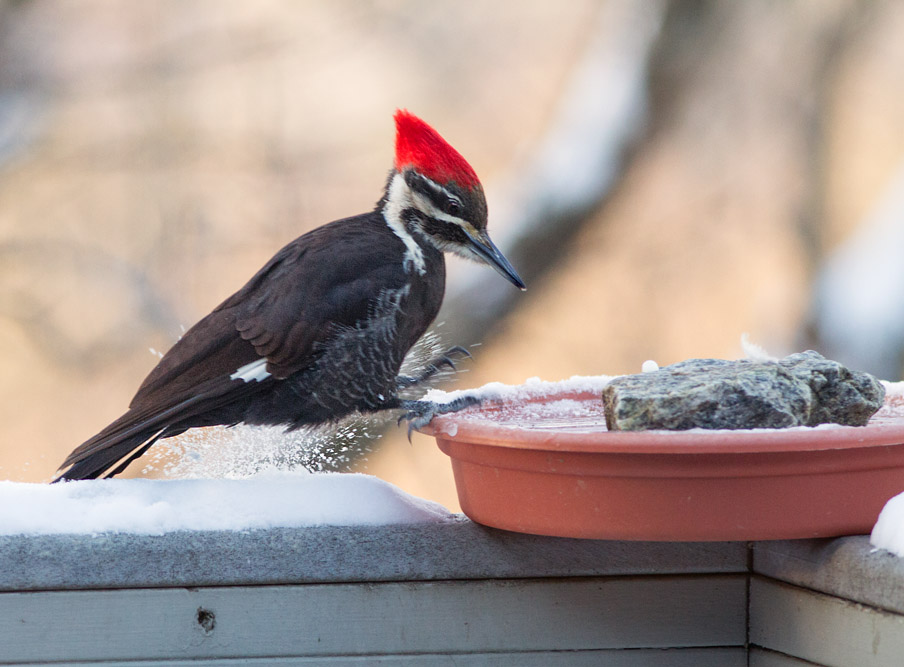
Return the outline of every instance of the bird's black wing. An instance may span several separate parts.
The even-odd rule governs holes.
[[[227,378],[239,368],[262,357],[252,343],[242,338],[235,323],[245,308],[264,299],[264,294],[269,291],[288,290],[294,286],[285,283],[286,273],[305,271],[306,235],[297,239],[282,249],[241,289],[218,306],[209,314],[188,330],[164,356],[144,380],[130,404],[132,409],[153,405],[164,406],[175,398],[194,393],[198,386],[211,380]],[[304,285],[298,285],[295,289],[304,291]]]
[[[343,220],[315,229],[284,247],[240,290],[226,300],[186,333],[149,374],[134,397],[131,407],[166,401],[167,396],[179,395],[210,379],[227,377],[246,364],[266,357],[268,372],[276,379],[282,379],[309,365],[316,354],[316,343],[328,340],[340,329],[356,325],[367,317],[375,299],[384,291],[401,288],[406,278],[402,265],[403,244],[384,224],[368,215]]]
[[[61,467],[72,466],[61,478],[76,479],[98,476],[153,439],[184,430],[184,424],[198,421],[224,404],[240,401],[314,362],[318,343],[329,339],[341,328],[354,326],[367,316],[375,296],[404,284],[399,241],[385,225],[361,215],[319,228],[285,246],[241,289],[185,333],[146,378],[133,399],[128,412],[72,452]],[[257,382],[231,378],[243,366],[266,358],[269,376]]]

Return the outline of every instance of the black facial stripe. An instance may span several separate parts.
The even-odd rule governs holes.
[[[425,233],[434,237],[452,242],[456,244],[464,246],[470,243],[467,235],[461,227],[455,224],[446,222],[432,218],[427,218],[423,220],[422,227]]]
[[[448,211],[450,196],[455,199],[461,208],[464,208],[460,197],[450,188],[445,188],[424,177],[416,172],[412,171],[408,171],[405,175],[406,182],[412,190],[424,196],[440,211]]]

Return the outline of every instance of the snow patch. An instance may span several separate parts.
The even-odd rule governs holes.
[[[423,400],[444,404],[465,396],[476,397],[484,401],[496,401],[519,402],[543,397],[551,394],[570,393],[601,393],[604,388],[615,376],[598,375],[600,376],[573,376],[567,380],[555,381],[544,381],[537,377],[529,378],[521,385],[509,385],[498,382],[492,382],[475,389],[448,391],[433,389],[424,394]]]
[[[749,334],[743,333],[741,337],[741,345],[745,355],[746,359],[756,362],[766,363],[767,362],[776,362],[780,359],[771,355],[761,346],[755,343],[750,340]]]
[[[243,480],[213,479],[171,480],[117,479],[67,482],[50,485],[0,481],[0,534],[94,534],[112,532],[154,535],[187,530],[239,530],[326,525],[380,525],[453,521],[453,515],[441,505],[408,494],[393,485],[372,476],[360,474],[312,474],[304,472],[268,472]]]
[[[904,399],[904,381],[900,382],[895,382],[881,381],[886,390],[886,400],[890,398],[900,399]]]
[[[602,402],[600,398],[604,387],[612,380],[614,376],[574,376],[570,379],[554,382],[541,380],[535,377],[529,379],[520,385],[508,385],[498,382],[490,383],[476,389],[447,392],[433,389],[424,396],[425,400],[443,404],[453,401],[463,396],[476,397],[482,401],[484,406],[492,405],[492,410],[488,412],[466,411],[444,415],[435,423],[440,430],[436,434],[456,437],[461,422],[490,421],[496,428],[560,430],[594,430],[605,429],[605,421],[602,415]],[[592,401],[563,398],[549,401],[536,400],[551,397],[574,395],[589,394],[596,396],[597,400]]]
[[[904,493],[901,493],[888,501],[882,510],[871,533],[870,542],[876,549],[884,549],[899,557],[904,557]]]

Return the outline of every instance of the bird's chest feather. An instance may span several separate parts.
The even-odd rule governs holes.
[[[378,410],[395,392],[398,373],[406,354],[434,320],[441,304],[444,288],[444,265],[440,254],[438,265],[434,265],[430,274],[415,274],[401,287],[382,290],[369,306],[367,315],[352,326],[337,327],[333,333],[315,346],[314,363],[275,385],[270,395],[255,403],[243,421],[250,423],[281,423],[297,426],[331,420],[358,411]]]

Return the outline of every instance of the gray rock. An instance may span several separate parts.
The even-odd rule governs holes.
[[[812,351],[791,355],[777,362],[761,362],[749,360],[730,361],[710,359],[691,359],[668,366],[654,372],[615,378],[602,392],[608,430],[684,430],[693,428],[716,429],[783,428],[795,426],[815,426],[826,422],[862,427],[883,404],[886,388],[870,374],[853,371]]]

